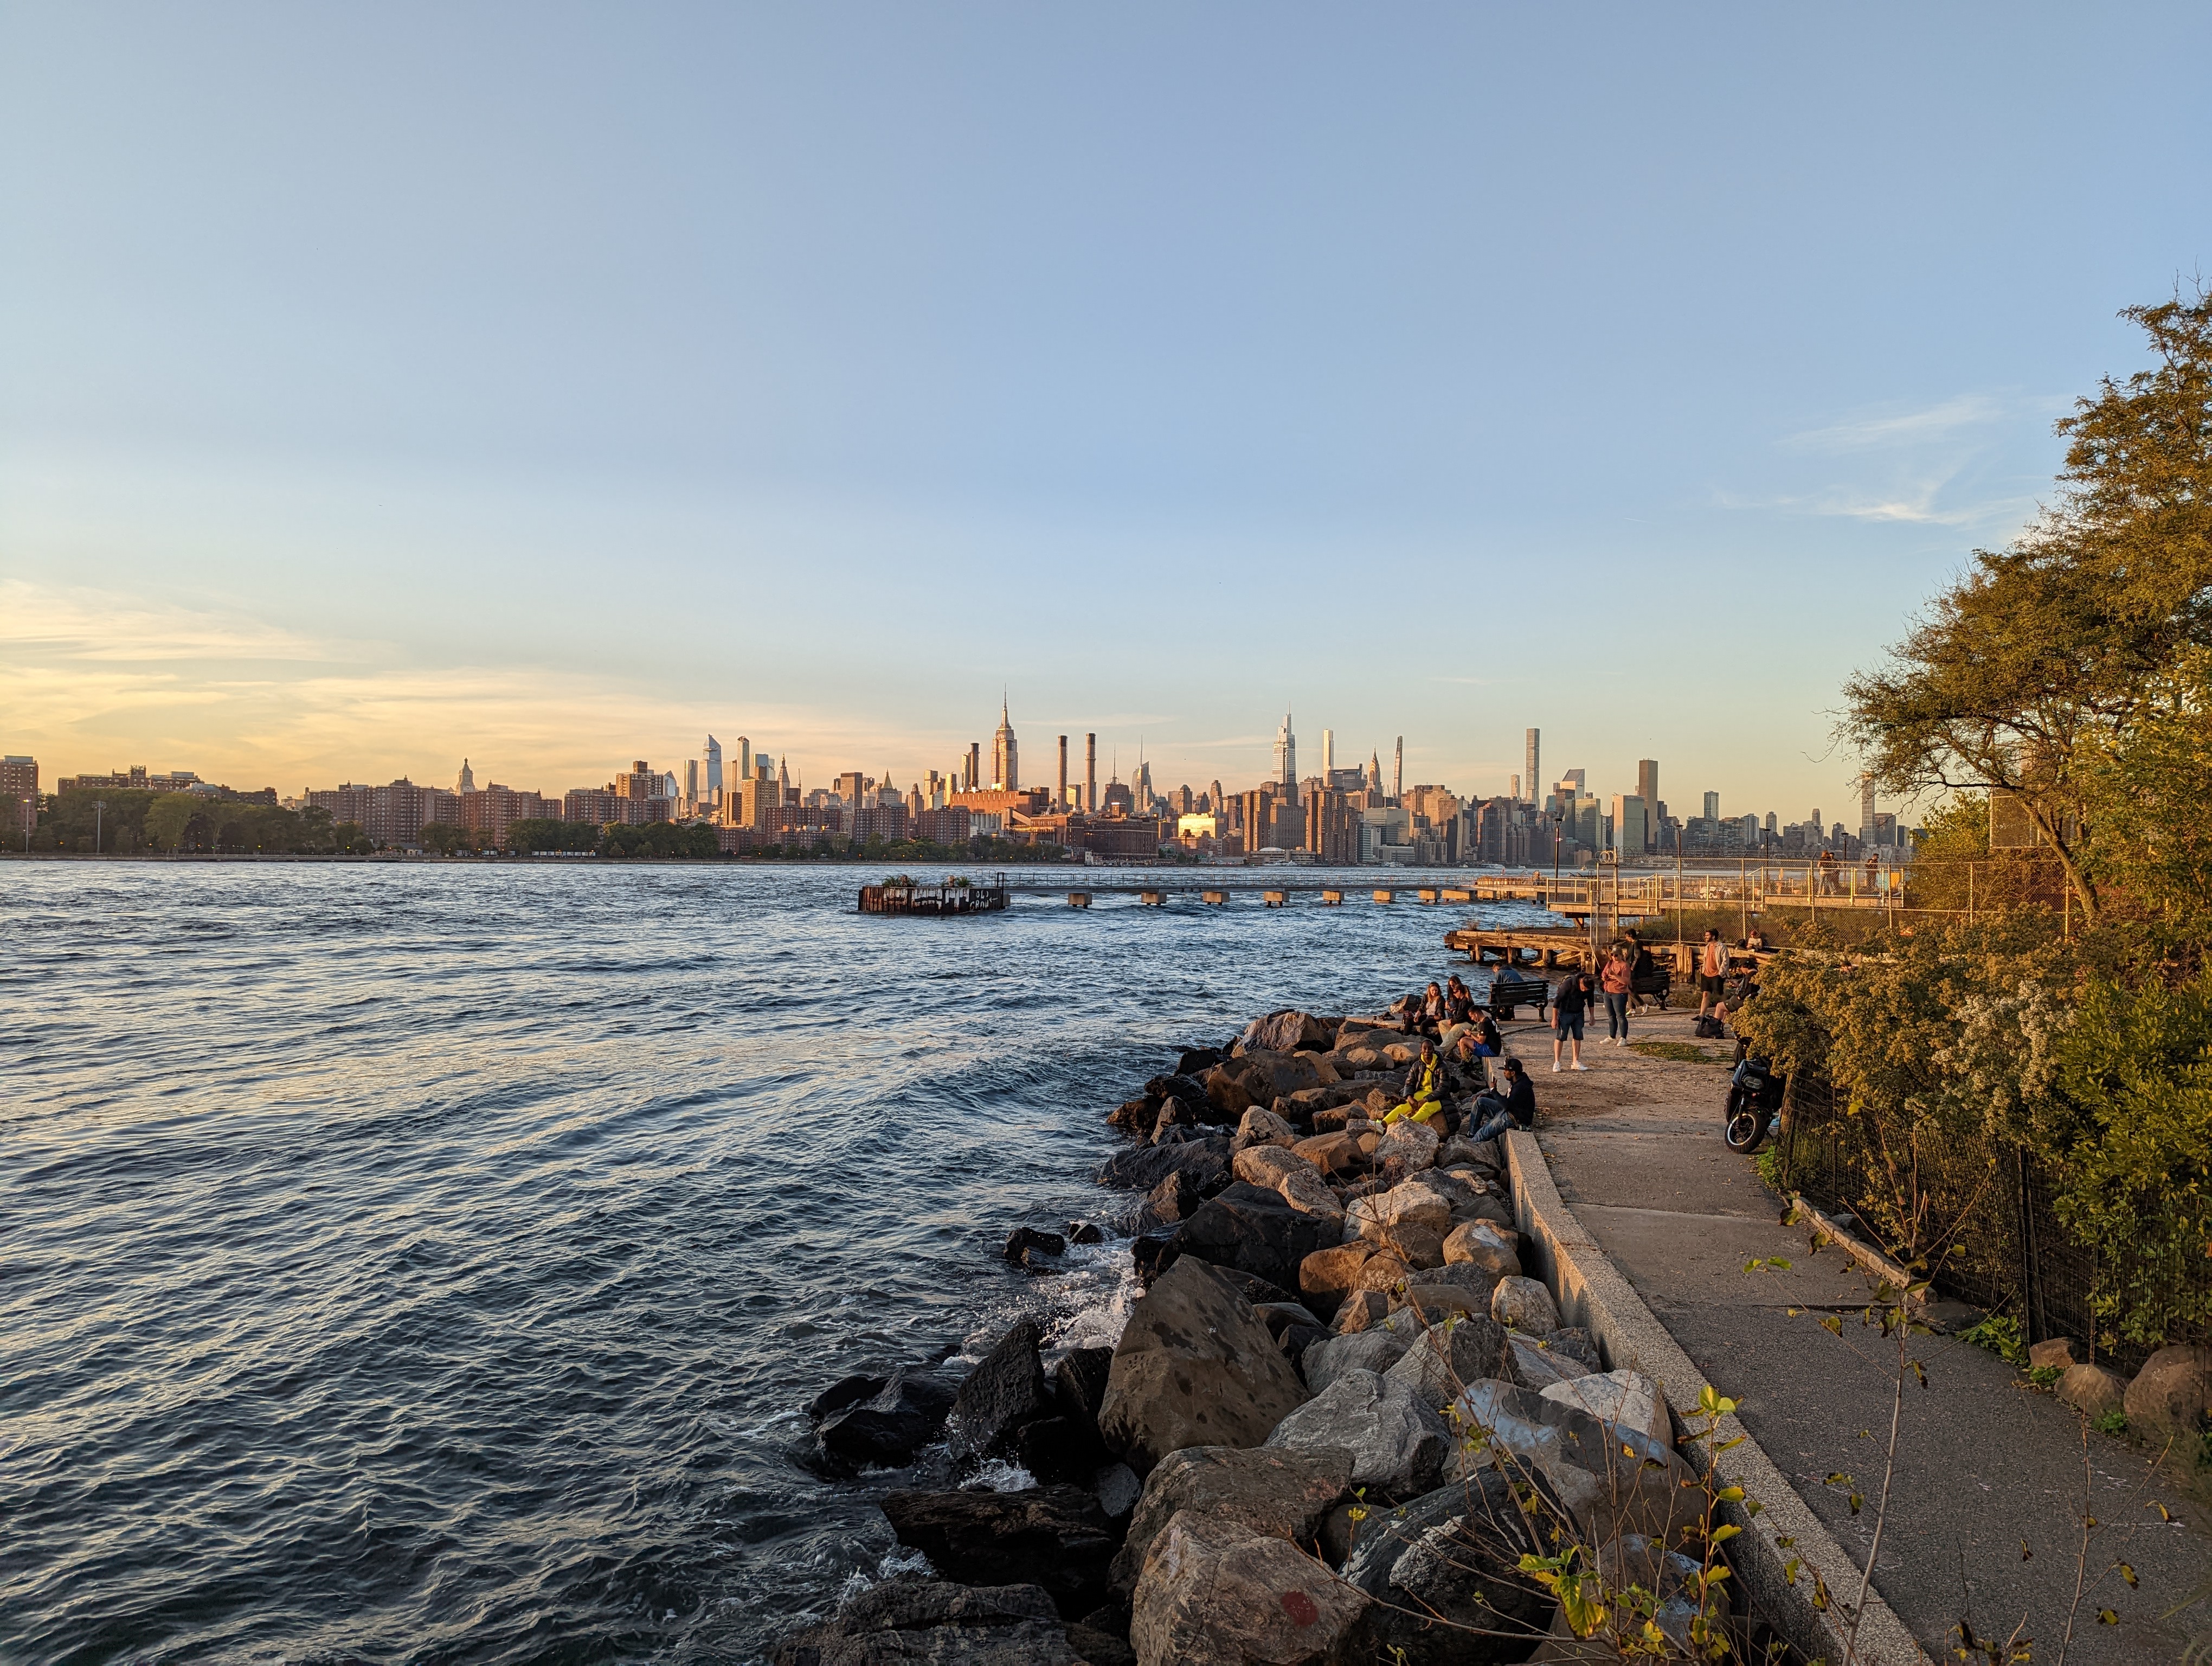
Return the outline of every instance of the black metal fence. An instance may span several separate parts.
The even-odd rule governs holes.
[[[1942,1134],[1880,1109],[1845,1104],[1824,1079],[1802,1075],[1790,1083],[1777,1161],[1784,1183],[1826,1212],[1855,1215],[1861,1232],[1894,1256],[1916,1249],[1935,1271],[1938,1292],[2019,1322],[2024,1343],[2065,1336],[2088,1346],[2098,1360],[2130,1371],[2156,1347],[2128,1343],[2097,1321],[2091,1298],[2100,1289],[2142,1292],[2212,1287],[2212,1260],[2160,1267],[2126,1262],[2124,1250],[2081,1242],[2057,1217],[2057,1177],[2035,1156],[2015,1144]],[[2212,1342],[2212,1329],[2186,1326],[2166,1343]]]

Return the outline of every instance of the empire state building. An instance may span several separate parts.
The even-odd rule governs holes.
[[[994,735],[993,745],[993,788],[997,791],[1012,792],[1018,789],[1018,776],[1016,737],[1009,721],[1006,702],[1002,702],[1002,721]]]

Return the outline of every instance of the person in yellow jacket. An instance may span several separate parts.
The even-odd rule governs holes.
[[[1433,1042],[1425,1037],[1421,1043],[1419,1057],[1408,1071],[1406,1100],[1391,1109],[1382,1119],[1386,1125],[1405,1119],[1425,1123],[1438,1116],[1443,1109],[1444,1074],[1442,1062]]]

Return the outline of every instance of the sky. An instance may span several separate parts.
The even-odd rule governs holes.
[[[1406,781],[1499,793],[1538,725],[1547,780],[1582,766],[1593,792],[1633,791],[1638,758],[1657,757],[1670,806],[1844,818],[1854,762],[1832,740],[1839,689],[1978,548],[2005,543],[2049,496],[2069,401],[2144,362],[2122,307],[2166,298],[2212,266],[2212,8],[1150,5],[27,5],[0,0],[0,746],[57,775],[143,763],[252,787],[475,776],[554,793],[748,738],[813,786],[848,768],[909,782],[990,737],[1004,694],[1034,781],[1064,732],[1162,785],[1257,782],[1287,709],[1309,771],[1330,727],[1340,765],[1405,742]]]

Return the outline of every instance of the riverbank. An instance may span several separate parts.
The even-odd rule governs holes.
[[[1504,1150],[1378,1119],[1397,1100],[1413,1051],[1392,1019],[1281,1012],[1255,1022],[1228,1049],[1194,1049],[1109,1116],[1130,1142],[1103,1167],[1141,1291],[1112,1343],[1048,1348],[1036,1325],[1017,1322],[957,1381],[921,1362],[826,1383],[808,1412],[824,1468],[911,1467],[882,1505],[896,1539],[939,1577],[904,1573],[860,1590],[838,1617],[785,1639],[778,1666],[921,1657],[989,1662],[1433,1661],[1580,1657],[1559,1596],[1579,1619],[1591,1573],[1615,1593],[1613,1625],[1650,1622],[1683,1651],[1725,1639],[1746,1659],[1774,1640],[1763,1618],[1730,1603],[1723,1499],[1698,1449],[1729,1408],[1719,1403],[1670,1408],[1658,1383],[1636,1369],[1607,1371],[1589,1332],[1565,1325],[1522,1242]],[[1096,1227],[1073,1221],[1062,1232],[1022,1226],[1006,1241],[1006,1258],[1046,1280]],[[1455,1075],[1449,1101],[1464,1115],[1478,1081]]]

